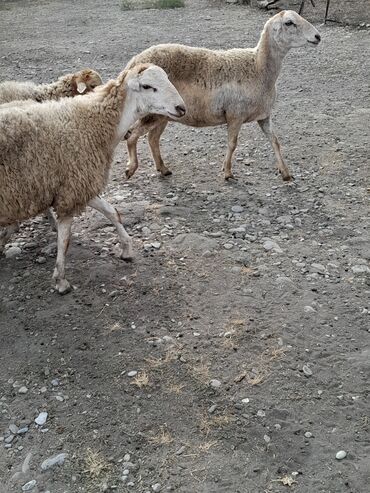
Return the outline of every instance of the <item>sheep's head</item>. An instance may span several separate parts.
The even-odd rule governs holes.
[[[135,94],[137,109],[140,114],[158,114],[174,118],[178,118],[183,117],[186,111],[184,102],[177,90],[169,80],[165,71],[161,68],[155,65],[149,64],[140,64],[129,70],[125,79],[128,90]]]
[[[85,94],[92,91],[96,87],[102,84],[102,80],[99,74],[93,70],[89,69],[85,69],[81,71],[73,74],[71,82],[72,90],[75,95],[81,94]]]
[[[315,27],[303,18],[296,12],[288,9],[277,14],[268,21],[271,29],[273,38],[277,45],[283,49],[287,50],[291,48],[295,48],[305,46],[317,46],[321,40],[321,36]]]

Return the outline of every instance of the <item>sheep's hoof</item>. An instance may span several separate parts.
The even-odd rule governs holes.
[[[135,171],[130,169],[131,168],[127,168],[125,171],[126,178],[129,179],[134,175]]]
[[[231,173],[229,174],[225,174],[224,179],[227,181],[231,179],[234,180],[236,180],[236,177]]]
[[[172,175],[172,171],[170,169],[166,168],[162,169],[164,170],[159,170],[162,176],[168,176]]]
[[[290,175],[283,175],[283,181],[294,181],[294,176]]]
[[[132,254],[124,254],[122,253],[120,257],[123,260],[128,263],[130,263],[134,261],[134,258]]]
[[[59,294],[64,295],[70,292],[72,288],[68,281],[65,279],[61,279],[63,280],[58,280],[56,283],[56,290],[57,290]]]

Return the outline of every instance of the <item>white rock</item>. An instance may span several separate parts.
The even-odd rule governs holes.
[[[240,401],[244,404],[248,404],[250,401],[250,399],[249,398],[245,398]]]
[[[277,243],[273,241],[269,240],[268,240],[263,243],[263,247],[266,251],[270,251],[272,250],[278,253],[282,253],[283,251]]]
[[[271,439],[268,435],[264,435],[264,440],[266,443],[270,443]]]
[[[314,308],[308,305],[304,307],[304,312],[307,313],[314,313],[317,311]]]
[[[352,267],[352,271],[355,275],[356,274],[370,273],[370,268],[366,265],[356,265]]]
[[[22,491],[31,491],[36,485],[36,480],[31,480],[22,486]]]
[[[138,371],[134,370],[127,373],[128,377],[133,377],[137,375],[138,373]]]
[[[312,376],[313,373],[310,367],[308,366],[310,365],[303,365],[303,368],[302,369],[304,374],[308,377]]]
[[[55,456],[49,458],[44,461],[41,465],[41,470],[45,471],[55,466],[61,466],[64,462],[66,458],[69,455],[66,453],[62,453]]]
[[[229,250],[231,250],[233,248],[233,244],[230,243],[226,243],[223,245],[224,249]]]
[[[212,379],[210,382],[211,387],[215,388],[219,388],[221,386],[221,382],[220,381],[216,379]]]
[[[234,207],[233,205],[231,209],[233,213],[241,213],[245,210],[244,209],[243,207],[239,205],[235,205]]]
[[[155,483],[157,484],[152,485],[152,490],[156,493],[160,492],[162,488],[160,483]]]
[[[26,394],[28,392],[28,388],[24,386],[21,386],[18,391],[18,393],[22,394]]]
[[[336,452],[336,458],[337,460],[341,460],[345,458],[347,455],[347,453],[343,450]]]
[[[160,249],[161,247],[161,243],[159,242],[155,242],[151,243],[151,246],[156,249]]]
[[[8,258],[14,258],[20,255],[21,254],[21,250],[19,247],[13,246],[9,248],[8,248],[5,253],[5,257]]]
[[[45,424],[48,416],[48,413],[46,412],[41,412],[37,417],[34,422],[40,426],[41,426]]]
[[[305,432],[304,436],[307,438],[311,438],[313,436],[311,432]]]

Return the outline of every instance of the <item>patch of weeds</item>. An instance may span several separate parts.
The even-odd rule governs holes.
[[[224,415],[219,415],[211,417],[205,415],[200,418],[199,428],[206,436],[210,433],[212,429],[218,429],[223,428],[230,424],[232,420],[232,416]]]
[[[144,371],[140,372],[134,377],[134,378],[131,383],[132,385],[136,385],[137,387],[141,388],[145,387],[149,385],[149,378],[148,374]]]
[[[90,476],[90,478],[95,479],[99,478],[103,474],[108,472],[111,466],[106,460],[99,452],[94,451],[89,448],[86,453],[85,462],[85,468],[84,472]]]
[[[172,443],[173,442],[173,438],[172,436],[167,429],[163,426],[160,426],[160,431],[156,434],[148,438],[149,442],[155,445],[168,445]]]
[[[184,0],[121,0],[121,10],[134,10],[155,9],[168,9],[181,8],[185,6]]]

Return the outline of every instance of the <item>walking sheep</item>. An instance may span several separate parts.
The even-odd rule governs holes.
[[[89,69],[85,69],[73,74],[68,74],[61,77],[55,82],[48,84],[36,84],[32,82],[27,82],[7,81],[0,84],[0,104],[23,100],[33,100],[39,102],[50,100],[57,100],[63,97],[73,97],[80,94],[86,94],[103,83],[99,74],[93,70]]]
[[[131,240],[122,225],[119,213],[99,195],[106,185],[115,147],[135,121],[149,113],[158,114],[175,118],[185,115],[184,102],[162,68],[149,64],[140,64],[130,70],[124,70],[118,77],[85,96],[81,96],[5,109],[0,112],[0,226],[6,227],[0,238],[0,247],[4,245],[17,222],[33,217],[53,207],[57,215],[58,247],[56,264],[53,276],[59,293],[63,294],[70,290],[70,285],[65,278],[65,256],[70,239],[73,216],[79,213],[88,205],[103,213],[116,227],[122,248],[121,257],[129,260],[132,256]]]
[[[191,47],[175,44],[167,44],[154,46],[137,55],[127,64],[128,69],[139,63],[154,63],[162,67],[168,74],[171,81],[183,97],[187,109],[186,116],[178,121],[186,125],[197,127],[213,126],[226,124],[228,132],[228,146],[224,166],[225,179],[233,178],[232,169],[232,157],[236,147],[239,132],[243,123],[257,121],[272,145],[277,161],[277,166],[284,180],[291,180],[292,176],[282,157],[280,145],[271,125],[271,113],[276,95],[275,85],[285,56],[291,48],[318,45],[321,39],[317,30],[294,11],[284,11],[267,20],[257,45],[254,49],[232,49],[225,51]],[[148,132],[148,141],[158,171],[164,176],[172,173],[164,164],[161,156],[159,144],[160,137],[171,118],[163,117],[149,116],[137,122],[127,137],[129,160],[126,174],[129,179],[138,168],[137,142],[140,137]]]

